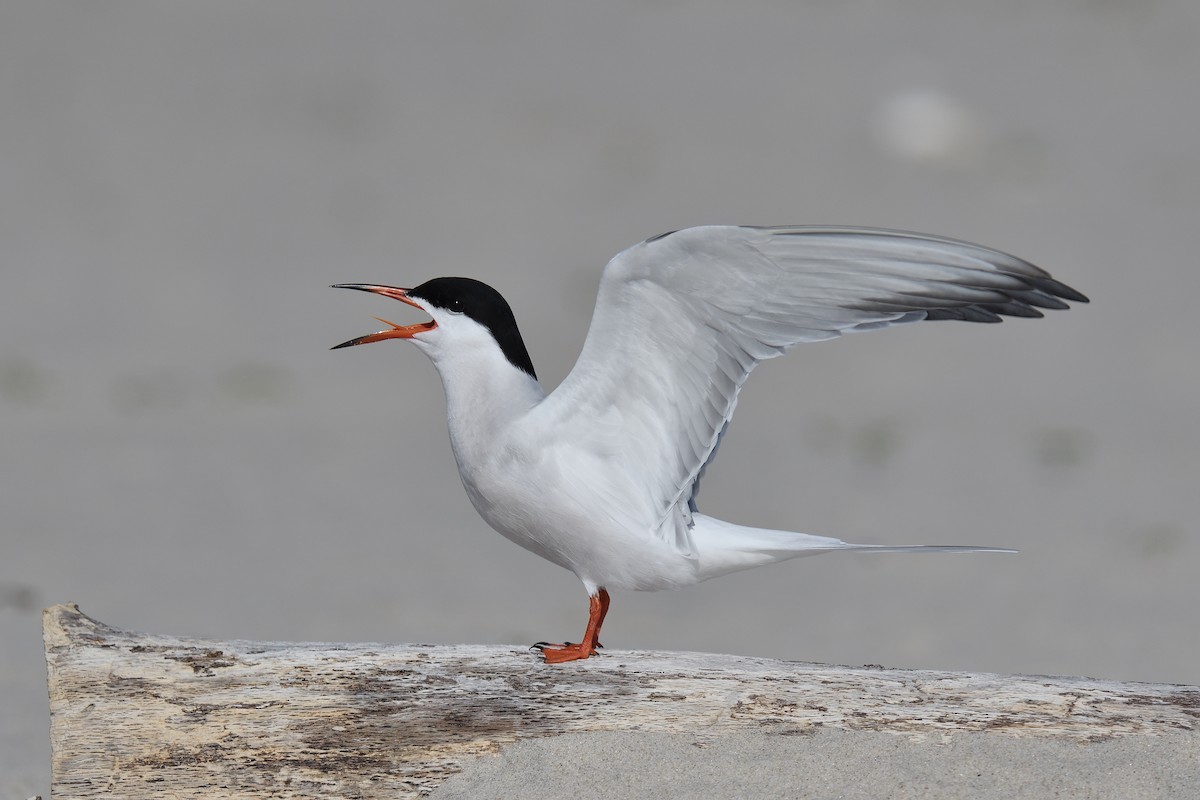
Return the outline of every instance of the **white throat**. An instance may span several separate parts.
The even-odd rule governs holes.
[[[487,328],[462,316],[441,325],[424,340],[413,340],[431,359],[441,378],[446,398],[448,427],[453,451],[464,478],[497,456],[514,424],[545,398],[545,393],[538,381],[506,358]]]

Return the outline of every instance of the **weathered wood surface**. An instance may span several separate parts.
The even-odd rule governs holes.
[[[1081,741],[1171,734],[1200,729],[1200,687],[1108,682],[1088,679],[838,667],[709,654],[611,651],[585,661],[549,667],[522,647],[218,642],[123,632],[89,619],[75,605],[58,605],[44,611],[44,635],[49,674],[54,798],[108,797],[416,797],[427,793],[470,760],[523,738],[589,731],[685,732],[700,737],[738,731],[792,734],[828,728],[939,736],[969,731]]]

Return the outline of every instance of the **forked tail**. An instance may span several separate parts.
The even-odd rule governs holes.
[[[953,553],[982,552],[1015,553],[1014,549],[982,546],[934,545],[895,546],[848,543],[834,538],[800,533],[739,526],[695,512],[693,516],[694,526],[690,533],[699,558],[699,579],[704,580],[731,572],[794,558],[838,551],[852,551],[882,553]]]

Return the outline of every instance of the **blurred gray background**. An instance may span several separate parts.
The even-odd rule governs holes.
[[[395,303],[326,287],[353,280],[410,285],[438,275],[474,275],[509,297],[544,382],[557,384],[582,344],[602,265],[621,248],[668,229],[711,222],[867,224],[921,230],[977,241],[1027,257],[1092,297],[1091,306],[997,326],[933,323],[801,348],[756,372],[700,500],[705,512],[740,522],[880,543],[953,543],[1017,546],[1020,556],[822,556],[735,575],[677,593],[615,595],[604,642],[611,648],[695,649],[827,662],[1198,683],[1200,380],[1195,315],[1200,245],[1200,4],[1187,0],[686,3],[71,3],[19,0],[0,3],[0,794],[19,797],[48,790],[47,716],[38,609],[64,600],[117,627],[207,637],[521,644],[578,637],[587,609],[578,579],[506,542],[479,521],[461,489],[446,440],[440,382],[425,358],[400,342],[331,353],[330,345],[378,328],[369,314],[416,320]]]

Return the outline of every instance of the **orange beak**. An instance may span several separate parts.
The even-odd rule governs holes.
[[[408,339],[417,334],[434,329],[437,324],[433,321],[412,325],[402,326],[378,317],[374,318],[392,327],[390,329],[352,339],[330,348],[337,349],[389,339]],[[366,291],[395,299],[420,309],[418,304],[407,296],[408,289],[378,285],[360,284],[339,284],[332,287]]]

